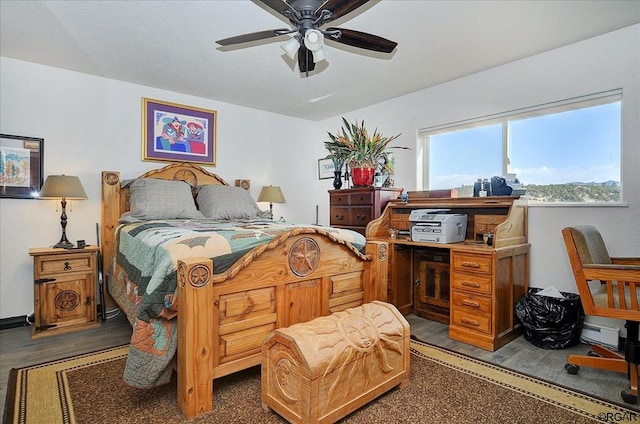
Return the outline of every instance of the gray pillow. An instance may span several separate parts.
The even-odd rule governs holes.
[[[199,188],[197,198],[199,209],[207,218],[216,219],[226,219],[230,220],[237,219],[245,219],[257,217],[261,212],[256,203],[250,195],[245,189],[239,187],[222,185],[204,185]]]
[[[205,217],[197,209],[193,197],[190,185],[182,181],[174,181],[151,178],[140,178],[130,183],[130,210],[121,217],[120,222],[129,222],[141,220],[162,219],[201,219]]]

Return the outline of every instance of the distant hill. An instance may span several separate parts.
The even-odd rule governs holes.
[[[620,192],[620,183],[617,181],[610,180],[603,182],[575,182],[563,184],[552,184],[544,185],[528,184],[521,186],[526,189],[526,196],[534,201],[549,202],[572,202],[577,203],[586,202],[617,202],[621,201]],[[466,186],[457,187],[459,197],[472,196],[472,186]]]

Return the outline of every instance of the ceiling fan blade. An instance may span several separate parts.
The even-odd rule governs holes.
[[[342,16],[349,13],[354,10],[358,8],[368,2],[370,0],[327,0],[319,7],[317,9],[315,13],[316,15],[323,10],[329,10],[332,12],[333,16],[331,20],[340,18]],[[326,20],[327,22],[330,20]]]
[[[307,49],[304,45],[301,45],[298,51],[298,63],[301,74],[303,72],[307,73],[314,70],[315,66],[313,59],[313,55],[311,51]]]
[[[387,53],[389,53],[393,51],[397,45],[397,43],[379,36],[374,35],[354,30],[338,28],[327,28],[327,31],[340,31],[341,35],[339,38],[335,38],[329,35],[324,36],[331,40],[348,45],[369,50]]]
[[[269,30],[251,33],[246,34],[232,37],[216,41],[217,44],[224,46],[232,45],[237,44],[269,38],[278,36],[290,31],[290,29],[277,29],[273,30]]]
[[[288,18],[284,12],[288,10],[295,16],[299,18],[300,16],[299,12],[290,5],[285,1],[281,0],[258,0],[263,4],[268,7],[280,14]]]

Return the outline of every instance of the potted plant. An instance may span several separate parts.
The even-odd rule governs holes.
[[[385,159],[387,154],[385,150],[390,142],[397,138],[400,134],[390,137],[385,137],[380,134],[376,128],[371,136],[365,126],[364,120],[360,123],[356,122],[351,124],[343,117],[343,125],[337,134],[328,133],[330,141],[325,142],[325,146],[330,153],[342,157],[351,169],[352,179],[354,186],[368,186],[372,185],[376,167],[378,167],[380,161]]]

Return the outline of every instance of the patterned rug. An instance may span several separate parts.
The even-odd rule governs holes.
[[[340,423],[511,423],[526,424],[549,423],[640,422],[640,415],[637,411],[564,388],[459,354],[423,343],[411,341],[411,384],[404,388],[393,389],[340,421]],[[184,419],[177,407],[175,378],[170,384],[151,390],[141,390],[126,386],[121,382],[128,345],[76,357],[11,371],[4,414],[4,423],[205,423],[287,423],[275,413],[262,409],[260,387],[260,367],[255,367],[214,381],[214,410],[191,420]]]

